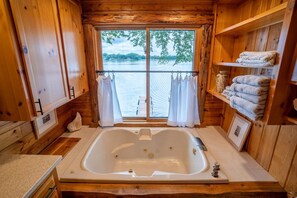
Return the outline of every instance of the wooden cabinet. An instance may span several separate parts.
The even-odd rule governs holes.
[[[58,180],[56,170],[55,168],[54,171],[47,177],[33,194],[31,197],[34,198],[56,198],[61,197],[60,194],[60,190],[58,184]]]
[[[59,17],[61,26],[62,34],[62,38],[63,42],[66,66],[70,91],[70,97],[73,98],[80,96],[88,90],[88,82],[86,68],[86,64],[84,48],[84,44],[83,31],[81,17],[81,9],[79,5],[69,0],[57,0],[59,11]]]
[[[24,0],[18,1],[10,0],[10,3],[19,41],[19,45],[21,46],[23,60],[29,80],[30,89],[35,106],[36,112],[41,111],[46,112],[55,108],[67,102],[68,100],[68,95],[67,82],[63,58],[62,48],[56,1],[54,0]]]
[[[27,83],[26,78],[24,74],[24,69],[19,54],[17,42],[15,38],[15,33],[11,17],[8,11],[9,10],[8,5],[6,1],[0,1],[0,67],[0,120],[30,120],[33,112],[30,95],[26,88]]]

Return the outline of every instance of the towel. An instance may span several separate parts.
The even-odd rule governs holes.
[[[238,92],[233,92],[235,96],[242,98],[246,100],[255,104],[260,104],[265,105],[267,97],[267,94],[257,96],[249,94]]]
[[[232,97],[234,93],[235,92],[228,90],[225,89],[222,93],[222,95],[226,97],[228,99],[230,99],[231,95]]]
[[[265,105],[255,104],[239,97],[235,96],[231,96],[230,99],[230,104],[235,104],[240,107],[244,109],[249,112],[258,115],[256,114],[260,114],[264,113]]]
[[[239,106],[235,104],[230,104],[232,108],[235,108],[236,110],[249,118],[254,121],[261,119],[263,117],[264,113],[259,113],[257,114],[251,113],[247,111]]]
[[[277,54],[277,52],[275,51],[265,51],[261,52],[255,51],[246,51],[239,54],[240,58],[248,60],[253,60],[268,61],[272,59],[276,59],[275,58]]]
[[[234,83],[245,84],[255,86],[269,86],[270,84],[270,78],[265,76],[249,75],[240,75],[242,76],[237,76],[232,79],[232,80]]]
[[[275,59],[272,59],[268,61],[257,60],[253,60],[238,58],[236,61],[236,62],[241,64],[243,65],[257,67],[266,67],[273,66],[275,63]]]
[[[234,83],[231,85],[231,89],[232,91],[244,93],[258,96],[263,95],[268,93],[269,87],[257,87],[249,85],[244,84],[240,84]]]

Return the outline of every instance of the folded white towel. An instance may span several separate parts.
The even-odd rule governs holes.
[[[235,104],[230,104],[232,108],[235,108],[236,110],[249,118],[254,121],[261,119],[263,117],[264,113],[260,114],[261,113],[255,114],[251,113],[247,111],[239,106]]]
[[[265,105],[255,104],[246,100],[236,96],[232,96],[231,98],[230,96],[230,104],[235,104],[242,108],[251,113],[258,114],[264,113]]]
[[[255,104],[260,104],[265,105],[267,97],[267,94],[257,96],[249,94],[238,92],[233,92],[235,96],[242,98],[251,102]]]
[[[255,86],[269,86],[270,82],[270,78],[265,76],[249,75],[240,75],[242,76],[237,76],[232,79],[232,80],[234,83],[245,84]]]
[[[244,84],[240,84],[234,83],[231,85],[231,89],[232,91],[244,93],[258,96],[261,95],[267,94],[269,89],[269,87],[257,87],[249,85]]]
[[[243,52],[239,55],[240,57],[241,58],[249,60],[255,60],[268,61],[272,59],[276,59],[275,58],[277,54],[277,52],[275,51],[265,51],[261,52],[257,51],[246,51],[244,52]]]
[[[230,99],[231,95],[232,97],[234,93],[235,92],[228,90],[225,89],[222,93],[222,95],[226,97],[228,99]]]
[[[254,60],[248,60],[240,58],[239,57],[236,61],[236,62],[241,64],[242,65],[248,66],[259,67],[266,67],[273,66],[275,63],[275,59],[272,59],[268,61]]]

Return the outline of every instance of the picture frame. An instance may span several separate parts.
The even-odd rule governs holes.
[[[230,143],[239,151],[241,151],[245,142],[251,127],[251,122],[238,114],[235,113],[232,120],[231,124],[228,131],[227,138]]]

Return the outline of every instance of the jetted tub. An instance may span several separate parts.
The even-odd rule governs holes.
[[[216,162],[209,152],[201,151],[193,134],[196,134],[195,129],[181,129],[177,128],[153,129],[147,129],[131,128],[127,129],[117,128],[103,129],[90,145],[87,151],[82,151],[76,158],[61,178],[61,181],[78,181],[82,182],[86,181],[105,182],[173,182],[210,183],[225,183],[229,181],[221,170],[218,177],[216,178],[211,175],[213,164]]]

